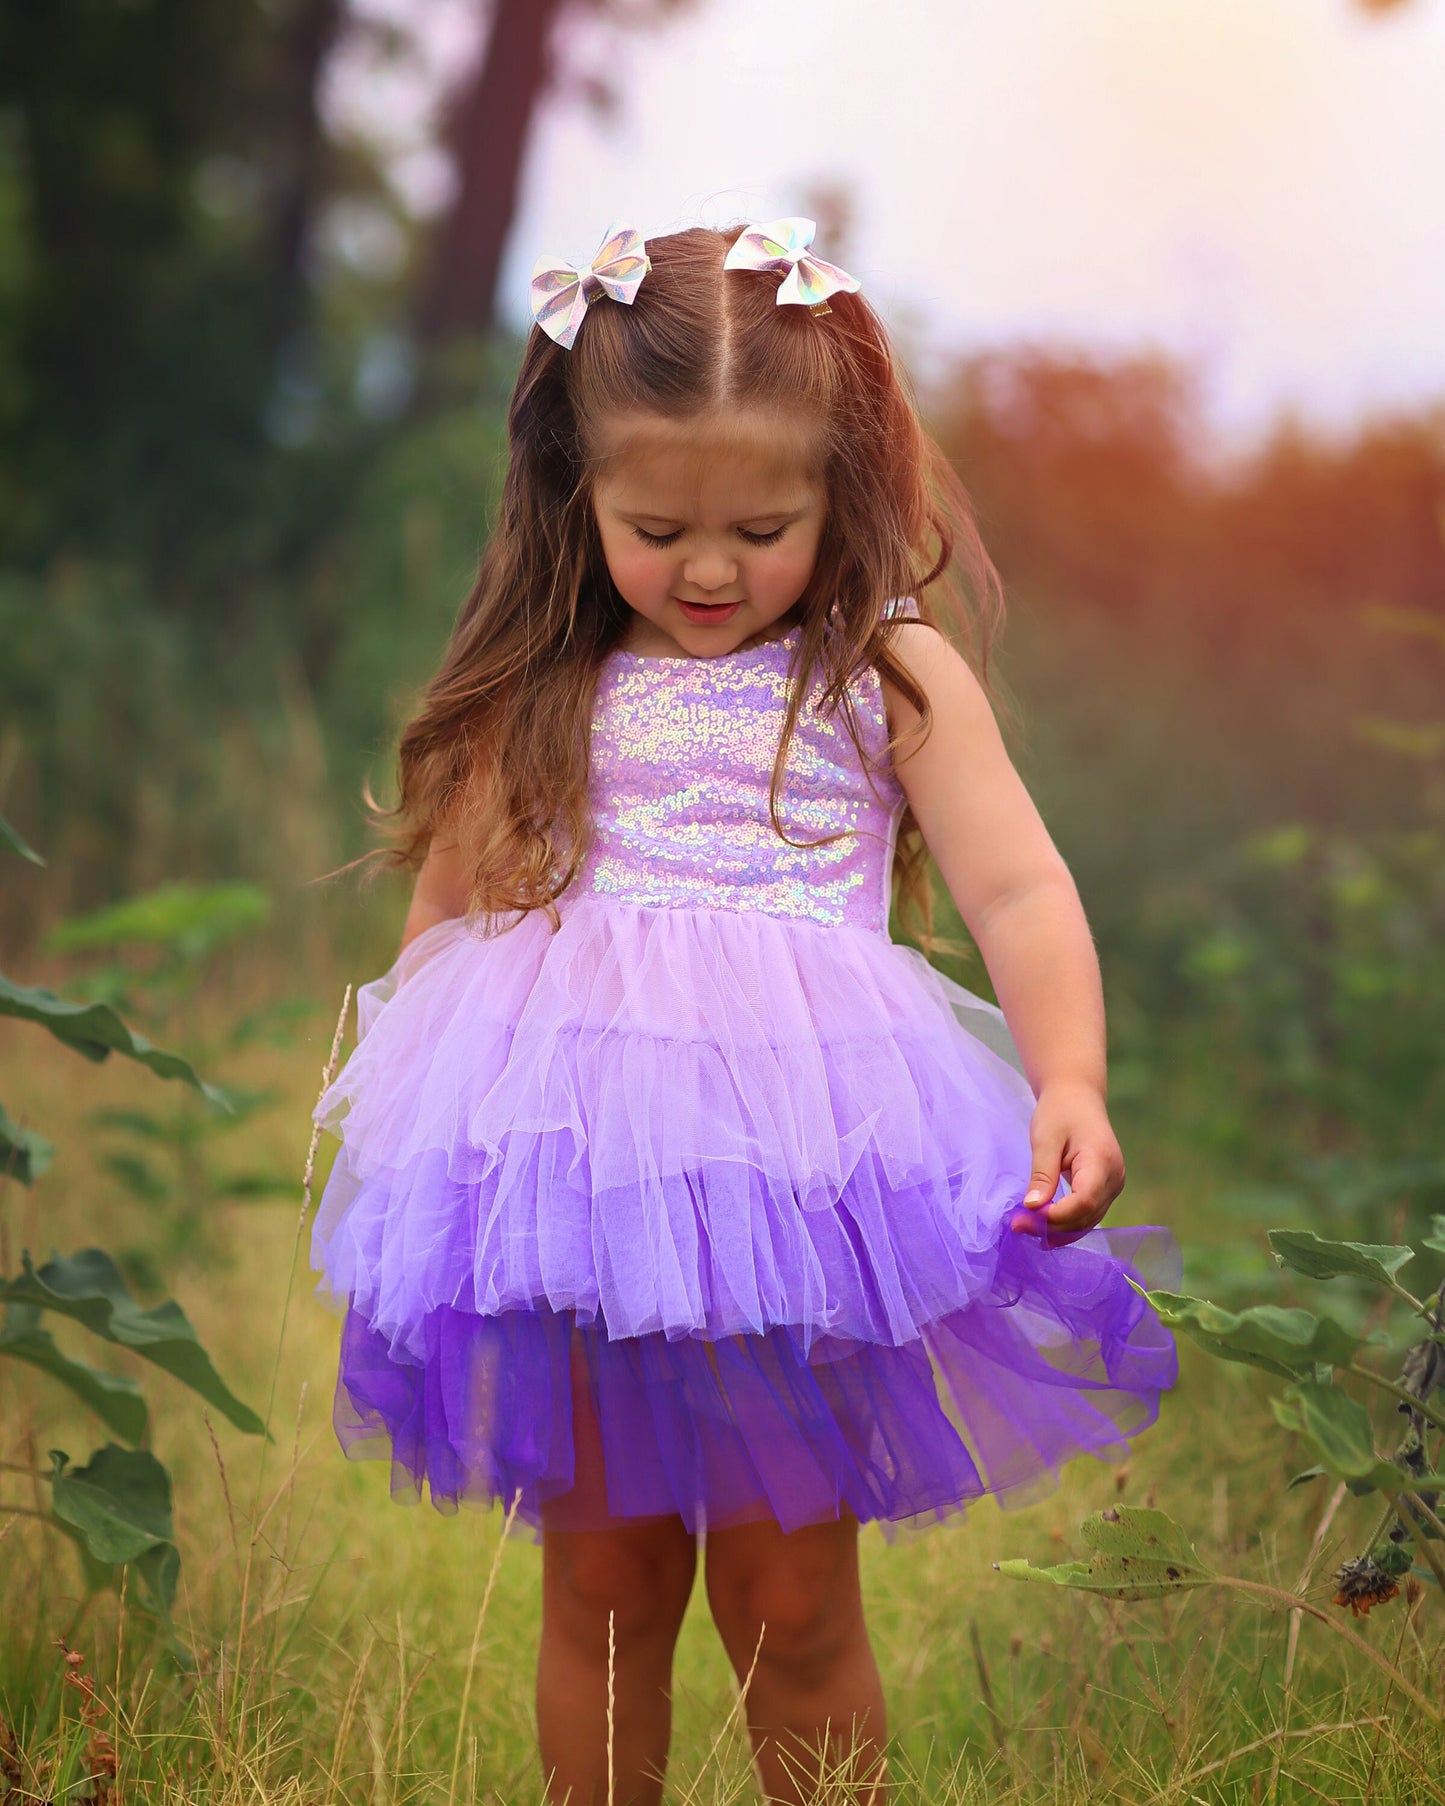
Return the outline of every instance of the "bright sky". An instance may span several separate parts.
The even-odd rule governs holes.
[[[1111,350],[1154,344],[1191,354],[1202,366],[1206,401],[1222,433],[1244,436],[1285,401],[1319,422],[1342,426],[1367,408],[1445,399],[1445,0],[1422,0],[1370,20],[1352,0],[887,0],[699,0],[680,22],[610,42],[623,105],[610,127],[572,103],[550,103],[533,142],[522,211],[504,274],[503,309],[523,324],[531,261],[544,249],[582,262],[614,218],[657,232],[688,223],[799,212],[811,184],[842,183],[853,195],[854,223],[847,261],[914,356],[1034,339]],[[582,38],[571,60],[585,62],[602,41]]]

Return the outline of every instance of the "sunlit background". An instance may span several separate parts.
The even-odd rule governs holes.
[[[508,1548],[485,1639],[479,1622],[498,1526],[396,1512],[382,1470],[345,1467],[329,1421],[337,1328],[312,1297],[296,1212],[317,1086],[345,989],[384,976],[395,957],[411,874],[336,872],[375,844],[364,797],[393,801],[396,736],[438,663],[490,529],[536,254],[587,260],[614,219],[645,230],[801,212],[884,312],[1002,576],[1007,608],[985,672],[1012,754],[1081,890],[1109,1005],[1109,1108],[1130,1172],[1115,1221],[1170,1223],[1185,1248],[1185,1289],[1233,1306],[1319,1299],[1273,1260],[1267,1227],[1418,1246],[1406,1276],[1423,1297],[1444,1238],[1445,1078],[1445,0],[53,0],[0,4],[0,823],[0,1282],[32,1255],[101,1247],[139,1304],[179,1299],[229,1386],[276,1425],[264,1473],[245,1420],[148,1367],[145,1441],[175,1479],[174,1544],[193,1671],[166,1667],[136,1561],[124,1612],[56,1528],[48,1451],[139,1439],[136,1390],[84,1378],[96,1340],[67,1318],[52,1346],[23,1312],[0,1323],[0,1776],[27,1798],[235,1803],[540,1799],[530,1723],[535,1565]],[[1077,1806],[1096,1799],[1437,1799],[1445,1745],[1325,1626],[1335,1564],[1363,1551],[1379,1502],[1285,1482],[1317,1458],[1272,1412],[1270,1375],[1187,1352],[1183,1387],[1119,1473],[1075,1463],[1059,1499],[890,1551],[869,1537],[864,1578],[906,1775],[942,1755],[958,1773],[901,1787],[898,1806]],[[1004,1581],[994,1560],[1079,1553],[1078,1518],[1122,1498],[1170,1511],[1218,1568],[1308,1590],[1313,1619],[1221,1596],[1131,1619]],[[715,1741],[731,1681],[697,1600],[679,1669],[678,1797],[722,1806],[748,1789],[740,1745]],[[1374,1651],[1394,1650],[1435,1698],[1441,1626],[1437,1579],[1418,1565]],[[64,1633],[120,1691],[97,1707],[55,1647]],[[173,1052],[232,1099],[231,1115],[175,1076]],[[989,996],[981,960],[935,952],[951,975]],[[1362,1329],[1389,1311],[1346,1287],[1339,1307]],[[1374,1418],[1379,1460],[1400,1436],[1391,1399]],[[130,1779],[110,1790],[106,1737]]]
[[[1030,337],[1110,350],[1152,342],[1198,365],[1211,426],[1231,445],[1257,433],[1282,404],[1331,427],[1445,390],[1445,107],[1445,14],[1425,5],[1376,16],[1347,0],[987,0],[958,5],[902,0],[883,11],[863,0],[700,0],[650,29],[629,31],[579,17],[560,36],[564,83],[540,108],[497,297],[505,321],[524,324],[527,274],[539,249],[582,259],[614,216],[634,219],[648,231],[819,208],[835,245],[920,356]],[[383,86],[363,54],[337,60],[330,116],[388,140],[388,162],[411,205],[432,214],[456,192],[453,166],[435,145],[432,97],[482,52],[477,7],[454,0],[366,0],[371,16],[409,21],[421,58],[412,82]],[[590,81],[603,81],[614,98],[605,111],[585,104]]]

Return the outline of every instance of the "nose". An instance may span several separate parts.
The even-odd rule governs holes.
[[[721,550],[706,550],[698,553],[684,562],[683,573],[684,581],[702,591],[711,592],[726,588],[736,581],[738,567],[735,559]]]

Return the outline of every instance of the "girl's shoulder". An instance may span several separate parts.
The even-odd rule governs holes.
[[[981,684],[969,664],[944,633],[922,619],[916,599],[907,596],[885,606],[885,618],[897,619],[901,624],[890,637],[889,652],[928,701],[932,711],[979,721],[987,713],[989,725],[993,725],[992,707]],[[918,711],[893,680],[880,673],[880,688],[891,739],[896,739],[918,723]]]

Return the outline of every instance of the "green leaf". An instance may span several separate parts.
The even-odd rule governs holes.
[[[47,1028],[56,1038],[96,1063],[117,1051],[142,1063],[162,1078],[184,1080],[225,1110],[231,1106],[224,1092],[200,1079],[189,1062],[178,1055],[156,1048],[142,1036],[134,1034],[109,1005],[70,1003],[47,989],[21,987],[0,973],[0,1014],[36,1022]]]
[[[1363,1278],[1388,1286],[1397,1272],[1414,1257],[1414,1250],[1408,1246],[1369,1244],[1324,1239],[1309,1231],[1269,1230],[1268,1239],[1279,1263],[1312,1278],[1325,1279],[1340,1276]]]
[[[1313,1481],[1327,1474],[1330,1470],[1323,1466],[1316,1465],[1293,1476],[1287,1483],[1287,1490],[1293,1489],[1299,1486]]]
[[[22,1128],[0,1104],[0,1172],[26,1185],[33,1183],[51,1164],[55,1150],[53,1144],[35,1131]]]
[[[1436,1214],[1432,1216],[1430,1232],[1423,1238],[1423,1246],[1436,1252],[1445,1253],[1445,1215]]]
[[[138,1155],[125,1152],[111,1152],[101,1156],[101,1164],[136,1197],[147,1204],[161,1203],[170,1195],[172,1188],[169,1182],[156,1172]]]
[[[238,1047],[258,1038],[275,1047],[289,1047],[294,1044],[293,1025],[303,1023],[316,1016],[323,1007],[319,1000],[303,996],[282,999],[247,1013],[234,1024],[230,1031],[227,1044],[231,1047]]]
[[[157,1543],[136,1559],[133,1565],[159,1614],[169,1623],[180,1573],[181,1561],[177,1545],[169,1543]]]
[[[1071,1562],[1048,1568],[1036,1568],[1026,1560],[1008,1560],[994,1566],[1010,1578],[1041,1581],[1097,1593],[1121,1600],[1142,1600],[1210,1584],[1216,1576],[1203,1562],[1182,1528],[1161,1511],[1123,1506],[1093,1514],[1081,1525],[1081,1535],[1094,1554],[1087,1563]]]
[[[1376,1452],[1370,1418],[1364,1407],[1339,1386],[1311,1381],[1289,1386],[1282,1397],[1271,1401],[1276,1419],[1286,1428],[1302,1433],[1330,1472],[1353,1483],[1351,1491],[1380,1490],[1389,1492],[1433,1490],[1445,1485],[1445,1478],[1432,1474],[1416,1476]]]
[[[149,1140],[170,1141],[173,1131],[170,1121],[153,1113],[126,1107],[103,1107],[89,1110],[85,1116],[86,1123],[97,1128],[119,1129]]]
[[[132,1562],[160,1612],[169,1620],[180,1563],[174,1540],[170,1480],[164,1466],[147,1450],[125,1449],[109,1443],[94,1453],[85,1468],[70,1468],[65,1451],[50,1449],[53,1508],[57,1519],[77,1534],[94,1563],[112,1565]]]
[[[47,951],[72,952],[140,945],[161,945],[192,961],[201,960],[222,943],[260,925],[269,915],[270,899],[265,891],[251,884],[226,884],[204,887],[180,881],[102,908],[88,915],[66,919],[50,930],[43,943]]]
[[[41,1311],[34,1305],[9,1303],[0,1322],[0,1353],[29,1363],[67,1386],[127,1443],[138,1444],[145,1433],[149,1412],[138,1383],[131,1377],[109,1373],[70,1358],[60,1350],[40,1321]]]
[[[269,1435],[259,1417],[232,1394],[220,1379],[181,1307],[170,1299],[149,1310],[141,1310],[111,1257],[99,1248],[88,1248],[69,1258],[55,1255],[37,1271],[27,1250],[22,1252],[23,1275],[0,1283],[0,1301],[32,1305],[69,1316],[96,1334],[127,1348],[166,1371],[203,1396],[244,1432]]]
[[[0,848],[14,853],[41,867],[47,863],[34,849],[29,846],[14,828],[4,817],[0,815]]]
[[[55,1515],[81,1532],[96,1560],[111,1564],[129,1562],[157,1544],[174,1540],[169,1478],[163,1466],[150,1451],[125,1449],[108,1443],[94,1453],[84,1468],[70,1468],[65,1451],[50,1449]]]
[[[282,1196],[293,1196],[299,1189],[297,1181],[289,1175],[256,1170],[237,1174],[217,1181],[211,1187],[216,1198],[253,1199]]]
[[[1233,1312],[1208,1301],[1162,1291],[1146,1291],[1138,1286],[1167,1327],[1181,1329],[1202,1347],[1219,1358],[1256,1366],[1288,1378],[1309,1377],[1317,1364],[1334,1365],[1347,1363],[1364,1343],[1330,1317],[1319,1318],[1303,1309],[1264,1305]]]
[[[1366,1479],[1377,1485],[1376,1471],[1384,1467],[1394,1474],[1401,1472],[1376,1454],[1370,1417],[1362,1405],[1338,1386],[1310,1381],[1288,1387],[1282,1397],[1271,1401],[1275,1416],[1284,1427],[1304,1434],[1328,1470],[1341,1477]]]

